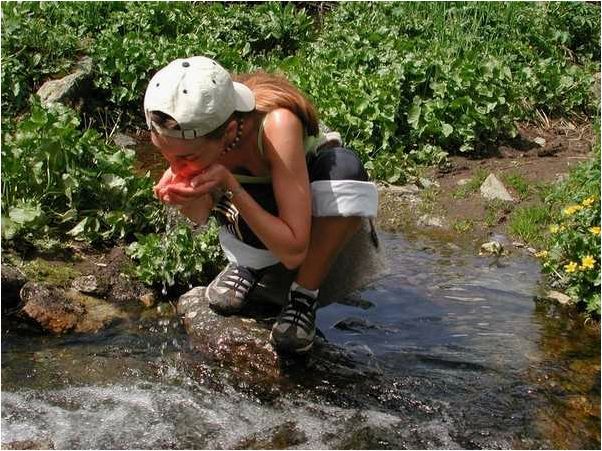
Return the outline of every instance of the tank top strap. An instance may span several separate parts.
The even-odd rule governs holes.
[[[263,141],[264,125],[265,120],[267,116],[264,116],[261,121],[258,132],[257,139],[257,144],[260,156],[263,157],[264,155]]]

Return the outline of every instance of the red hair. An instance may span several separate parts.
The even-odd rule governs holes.
[[[234,80],[244,84],[254,92],[256,100],[256,110],[263,113],[267,113],[278,108],[284,108],[290,110],[299,117],[308,135],[318,135],[319,131],[318,120],[318,116],[315,108],[311,102],[294,86],[285,78],[279,75],[259,71],[249,74],[236,75],[232,77]]]

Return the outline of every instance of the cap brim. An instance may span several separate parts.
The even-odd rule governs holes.
[[[237,82],[233,82],[234,87],[236,95],[236,101],[235,110],[242,112],[249,112],[255,109],[255,97],[253,92],[245,85]]]

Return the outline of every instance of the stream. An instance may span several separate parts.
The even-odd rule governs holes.
[[[361,303],[333,303],[318,310],[317,325],[324,341],[352,356],[351,365],[307,369],[301,362],[270,389],[233,376],[217,362],[204,361],[190,349],[184,329],[176,315],[142,312],[94,335],[39,336],[13,332],[6,324],[2,332],[2,356],[1,441],[4,447],[29,445],[67,449],[303,448],[308,449],[511,448],[600,449],[600,331],[577,314],[534,301],[541,278],[537,262],[528,255],[515,254],[505,257],[478,256],[473,245],[407,232],[382,234],[382,243],[388,251],[392,274],[360,291]]]

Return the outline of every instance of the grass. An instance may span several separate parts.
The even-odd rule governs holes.
[[[493,227],[498,224],[504,222],[506,215],[511,212],[513,207],[512,203],[504,201],[498,199],[494,199],[487,202],[485,209],[486,210],[484,220],[485,224],[489,227]]]
[[[464,220],[459,220],[454,223],[452,227],[456,232],[461,233],[465,233],[469,232],[473,230],[475,225],[474,221],[471,219],[462,219]]]
[[[483,169],[479,168],[475,172],[473,176],[466,184],[461,186],[453,193],[453,197],[457,199],[461,199],[465,198],[469,195],[477,191],[488,176],[488,172]]]
[[[510,233],[533,246],[537,247],[541,247],[545,241],[545,237],[544,232],[551,218],[549,208],[544,205],[535,205],[533,206],[527,206],[518,208],[511,214],[508,226]]]
[[[508,173],[503,176],[503,182],[508,186],[514,189],[518,195],[520,200],[526,200],[532,193],[536,191],[534,187],[519,173]]]
[[[34,280],[40,282],[45,282],[55,286],[63,287],[65,288],[69,286],[72,280],[81,275],[81,273],[73,268],[69,263],[53,263],[40,259],[35,259],[23,265],[22,269],[28,279]]]

